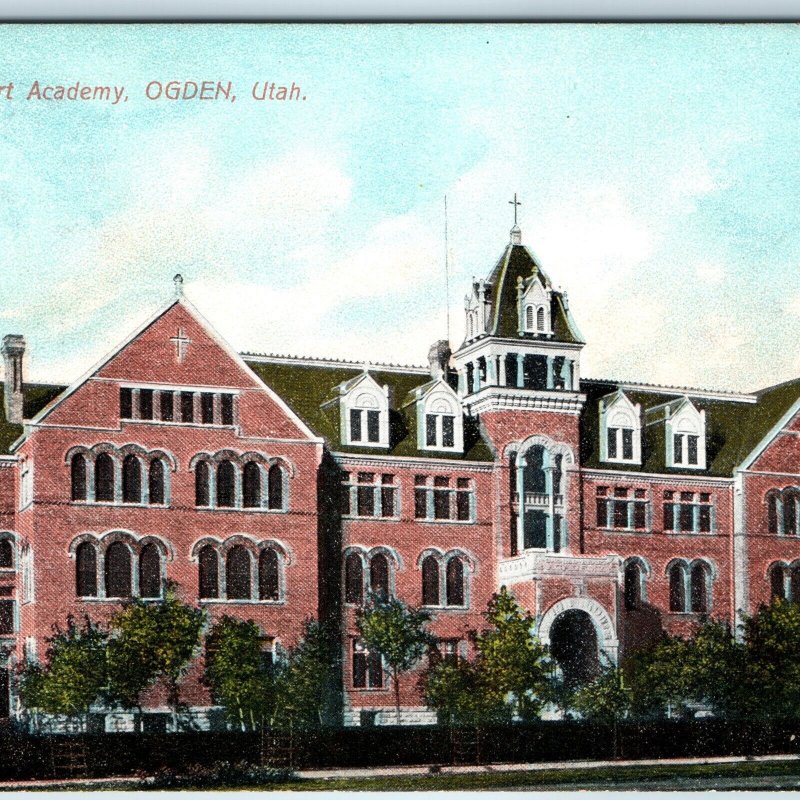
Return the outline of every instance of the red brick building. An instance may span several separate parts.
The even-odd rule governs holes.
[[[447,341],[432,345],[427,369],[235,353],[184,297],[176,277],[177,296],[94,368],[67,388],[23,382],[24,339],[16,334],[3,338],[5,377],[0,465],[0,718],[22,713],[12,678],[17,664],[40,657],[51,629],[69,614],[105,619],[128,597],[158,600],[171,580],[185,600],[203,605],[213,618],[226,614],[256,621],[276,655],[296,642],[309,616],[340,621],[344,723],[394,722],[393,697],[378,660],[361,646],[354,629],[354,613],[370,592],[387,592],[432,611],[442,654],[466,655],[492,593],[505,584],[539,621],[538,631],[572,681],[661,632],[686,633],[707,616],[733,621],[776,595],[800,597],[800,379],[748,395],[585,379],[579,374],[583,341],[566,299],[523,245],[518,227],[488,278],[474,283],[466,299],[466,339],[452,355]],[[213,725],[209,696],[194,673],[182,690],[198,725]],[[411,677],[402,690],[403,722],[433,721]],[[125,729],[131,715],[107,711],[106,728]],[[153,691],[150,711],[164,711],[165,698]]]

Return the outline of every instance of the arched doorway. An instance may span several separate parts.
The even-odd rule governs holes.
[[[600,669],[598,638],[594,623],[586,611],[575,609],[563,611],[555,618],[550,629],[550,651],[561,670],[566,685],[570,688],[588,683],[598,676]]]

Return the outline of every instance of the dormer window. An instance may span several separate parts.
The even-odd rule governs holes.
[[[458,397],[451,387],[442,379],[425,385],[415,390],[417,410],[418,445],[419,449],[463,452],[463,417]]]
[[[641,437],[640,406],[632,404],[621,390],[600,400],[600,441],[601,461],[609,462],[641,464]]]
[[[550,311],[552,291],[544,286],[537,277],[532,277],[527,283],[520,278],[517,289],[519,308],[519,321],[520,333],[531,333],[548,335],[552,334],[552,327]]]
[[[364,373],[338,386],[337,390],[340,413],[341,438],[342,444],[369,447],[389,447],[389,409],[388,388],[380,386],[368,373]]]
[[[375,398],[367,394],[363,394],[356,400],[355,407],[350,409],[350,443],[378,443],[380,439],[380,415]]]
[[[697,469],[705,469],[706,465],[705,430],[705,412],[697,410],[687,398],[667,410],[666,419],[667,452],[666,456],[667,466]]]

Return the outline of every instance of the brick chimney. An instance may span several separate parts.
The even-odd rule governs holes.
[[[5,375],[4,388],[4,403],[6,420],[11,423],[22,424],[23,416],[23,357],[26,345],[23,335],[8,334],[3,338],[1,351],[3,358]]]
[[[428,356],[431,378],[437,380],[442,378],[447,379],[447,374],[451,353],[449,342],[446,340],[439,340],[431,345]]]

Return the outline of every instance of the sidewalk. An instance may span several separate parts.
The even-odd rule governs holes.
[[[581,761],[448,766],[430,765],[388,767],[298,770],[295,774],[300,778],[318,780],[353,779],[402,777],[422,777],[431,775],[488,774],[494,773],[586,770],[610,768],[707,765],[745,763],[800,761],[800,755],[788,754],[748,757],[700,757],[696,758],[601,761]],[[139,782],[135,777],[85,778],[0,782],[0,791],[46,789],[80,786],[86,787],[124,785]]]

